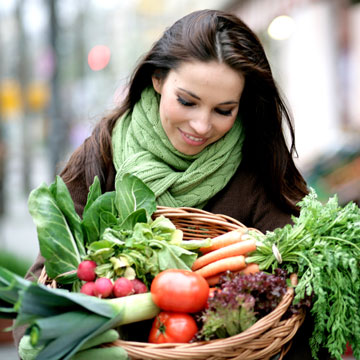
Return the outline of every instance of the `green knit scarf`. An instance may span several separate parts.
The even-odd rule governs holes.
[[[238,118],[230,131],[223,137],[214,143],[208,146],[196,155],[185,155],[174,148],[163,129],[159,115],[159,96],[151,86],[142,92],[141,98],[136,104],[131,112],[126,112],[117,122],[112,133],[113,159],[118,177],[126,173],[131,173],[140,178],[155,194],[158,205],[173,207],[180,207],[184,206],[202,208],[207,202],[211,198],[225,186],[234,174],[240,163],[242,156],[243,131],[240,120]]]

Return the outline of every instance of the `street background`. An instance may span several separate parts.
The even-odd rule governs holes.
[[[342,205],[350,201],[360,201],[360,2],[352,0],[100,0],[0,0],[0,263],[23,273],[33,261],[39,251],[36,230],[28,211],[27,202],[30,191],[44,182],[50,184],[72,152],[90,133],[94,124],[121,100],[127,78],[141,56],[169,25],[177,19],[193,10],[211,8],[230,10],[242,18],[258,35],[263,43],[277,81],[288,103],[294,117],[298,153],[297,164],[310,185],[315,188],[324,201],[333,194],[337,194]],[[8,340],[0,349],[0,359],[17,359],[12,343]]]

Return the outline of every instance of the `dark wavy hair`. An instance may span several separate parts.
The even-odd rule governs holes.
[[[140,61],[129,79],[127,95],[121,105],[97,124],[91,135],[73,154],[61,174],[64,180],[68,183],[84,176],[89,187],[96,174],[104,187],[109,168],[113,166],[111,136],[113,127],[120,116],[135,105],[145,88],[152,85],[152,77],[154,73],[164,80],[170,71],[179,67],[183,62],[196,61],[206,62],[215,61],[226,64],[245,77],[245,86],[240,102],[239,110],[245,132],[245,139],[243,147],[243,164],[256,174],[259,180],[263,182],[269,196],[282,208],[297,211],[296,204],[308,191],[305,181],[294,164],[293,157],[296,153],[294,130],[291,117],[275,83],[270,66],[262,45],[258,38],[248,26],[233,14],[216,10],[203,10],[190,13],[174,23],[151,48]],[[287,145],[283,129],[287,125],[290,139]]]

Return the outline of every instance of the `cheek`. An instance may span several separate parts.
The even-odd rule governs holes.
[[[229,119],[225,121],[221,122],[218,123],[217,128],[217,132],[219,137],[221,137],[227,133],[232,127],[234,124],[236,120],[236,118],[232,119]]]
[[[184,110],[179,108],[179,104],[176,100],[174,101],[165,101],[161,102],[160,107],[160,117],[163,124],[176,124],[181,122],[184,121]]]

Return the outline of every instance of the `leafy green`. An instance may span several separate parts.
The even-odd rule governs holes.
[[[83,216],[85,216],[89,208],[98,197],[101,196],[102,192],[101,189],[101,185],[98,177],[96,175],[93,182],[93,183],[89,188],[89,192],[87,197],[87,201],[83,211]]]
[[[247,258],[247,262],[255,262],[259,264],[261,269],[273,269],[280,267],[291,273],[296,272],[299,280],[296,289],[295,303],[309,295],[313,295],[313,302],[311,312],[314,318],[314,330],[310,340],[313,356],[316,360],[320,346],[328,349],[331,355],[340,360],[348,340],[352,347],[355,358],[360,358],[360,219],[360,208],[355,204],[350,202],[344,207],[339,206],[336,194],[323,205],[317,198],[315,191],[311,189],[310,193],[299,203],[301,209],[299,217],[293,217],[293,225],[288,225],[262,235],[253,232],[258,241],[257,250]],[[276,258],[274,254],[274,245],[279,251],[281,258]]]
[[[128,215],[120,224],[120,228],[124,230],[132,230],[138,222],[139,223],[146,223],[147,221],[147,214],[145,209],[141,208],[141,209],[136,210]]]
[[[214,339],[225,338],[236,335],[244,331],[253,325],[257,320],[252,305],[245,295],[239,294],[236,299],[236,305],[234,304],[230,307],[228,302],[225,306],[223,303],[219,302],[213,305],[211,309],[206,309],[202,315],[203,324],[200,331],[196,336],[201,340],[210,340]]]
[[[117,178],[115,184],[116,193],[115,203],[119,216],[120,220],[125,220],[130,214],[139,209],[145,209],[148,215],[148,219],[156,210],[156,202],[154,193],[138,178],[136,176],[129,174],[124,174],[121,179]]]
[[[45,184],[43,184],[31,192],[28,201],[29,210],[37,229],[40,251],[45,259],[45,264],[48,275],[60,283],[74,283],[77,278],[75,272],[83,256],[85,256],[85,251],[80,223],[70,196],[65,185],[60,177],[56,177],[56,182],[49,187]]]
[[[66,185],[59,176],[57,176],[54,183],[50,185],[49,189],[52,193],[55,200],[60,210],[64,216],[74,236],[80,254],[84,254],[85,252],[83,234],[81,226],[81,219],[75,210],[74,204],[71,197]]]
[[[93,200],[90,196],[90,206],[88,202],[86,205],[86,211],[83,215],[82,226],[83,230],[86,235],[86,244],[88,244],[99,239],[102,234],[106,228],[116,225],[118,223],[117,216],[117,212],[115,204],[115,192],[107,192]]]
[[[99,241],[94,242],[89,245],[87,259],[93,260],[99,265],[96,269],[97,276],[103,276],[115,279],[116,277],[123,276],[132,278],[136,277],[143,280],[149,286],[150,282],[159,272],[169,268],[176,268],[190,270],[192,265],[196,258],[197,254],[173,243],[174,234],[178,234],[176,228],[169,220],[161,216],[155,220],[147,223],[143,222],[137,222],[132,229],[124,229],[120,226],[106,229]],[[128,269],[132,267],[135,271]]]

